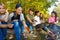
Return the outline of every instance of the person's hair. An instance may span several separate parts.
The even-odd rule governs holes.
[[[41,12],[40,15],[40,19],[43,20],[43,16]],[[42,15],[42,16],[41,17],[41,15]]]
[[[1,4],[4,8],[6,6],[2,3],[0,3],[0,6]]]
[[[5,10],[5,4],[4,6],[4,4],[0,2],[0,6],[4,7]],[[7,11],[5,11],[4,15],[6,12]]]
[[[40,12],[39,11],[35,11],[35,15],[38,15],[36,14]]]
[[[20,3],[17,3],[15,7],[15,9],[20,8],[18,7],[22,7]]]
[[[56,23],[57,14],[54,10],[51,14],[55,14],[55,21]]]
[[[34,12],[34,10],[35,9],[31,8],[28,10]]]

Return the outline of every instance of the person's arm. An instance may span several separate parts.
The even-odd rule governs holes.
[[[24,15],[22,13],[20,16],[20,19],[25,27],[27,27],[24,17]]]
[[[7,25],[1,24],[0,23],[0,28],[7,28]]]
[[[55,22],[51,16],[48,20],[48,23],[54,23]]]
[[[14,15],[14,13],[10,13],[9,18],[8,17],[10,24],[12,22],[12,18]]]
[[[1,22],[7,22],[8,20],[9,13],[5,13],[5,15],[6,15],[4,19],[0,19]]]
[[[57,24],[59,20],[57,16],[55,24]]]
[[[28,16],[26,16],[27,19],[32,25],[33,23]]]
[[[13,26],[13,24],[0,24],[0,28],[12,28]]]
[[[27,27],[25,20],[22,21],[22,22],[25,27]]]

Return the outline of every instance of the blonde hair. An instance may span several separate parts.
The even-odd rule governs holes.
[[[3,6],[5,9],[5,5],[2,3],[0,3],[0,6]],[[6,13],[5,11],[4,15]]]

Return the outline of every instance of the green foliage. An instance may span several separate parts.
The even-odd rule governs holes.
[[[28,13],[29,8],[34,8],[36,12],[37,9],[38,10],[42,13],[45,18],[48,18],[49,14],[48,16],[48,12],[47,8],[51,6],[50,5],[54,2],[56,1],[54,0],[50,2],[47,1],[49,0],[0,0],[2,2],[6,5],[7,10],[13,11],[15,7],[16,3],[18,3],[18,2],[22,4],[23,8],[23,11],[25,14]]]

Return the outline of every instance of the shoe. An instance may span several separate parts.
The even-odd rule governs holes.
[[[35,32],[31,31],[28,33],[32,34]]]

